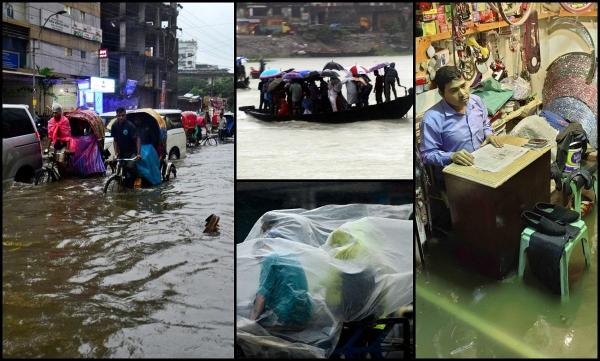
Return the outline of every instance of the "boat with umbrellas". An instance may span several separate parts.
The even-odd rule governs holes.
[[[325,123],[343,123],[369,120],[392,119],[400,119],[404,117],[414,104],[413,89],[404,87],[404,95],[392,100],[364,106],[351,106],[338,111],[307,114],[277,115],[268,110],[259,109],[254,106],[243,106],[238,109],[255,118],[264,121],[274,122],[296,120]],[[370,67],[355,65],[347,68],[338,63],[332,61],[325,64],[322,71],[311,70],[307,69],[301,70],[289,69],[284,71],[274,68],[265,69],[259,77],[262,81],[271,79],[267,91],[273,91],[283,83],[311,81],[330,79],[337,79],[342,84],[352,81],[363,81],[362,79],[368,79],[368,73],[387,67],[389,63],[385,62],[376,64]]]

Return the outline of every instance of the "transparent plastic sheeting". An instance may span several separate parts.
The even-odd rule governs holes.
[[[237,343],[247,357],[290,358],[325,358],[330,356],[337,344],[344,322],[386,317],[413,300],[413,222],[408,220],[413,205],[393,206],[353,204],[344,206],[330,205],[311,210],[297,209],[269,211],[258,220],[243,243],[237,245],[237,320]]]

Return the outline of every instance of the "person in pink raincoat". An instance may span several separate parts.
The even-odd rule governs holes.
[[[63,114],[61,105],[57,103],[52,105],[53,117],[49,120],[48,125],[48,137],[56,150],[59,150],[65,148],[68,152],[70,148],[71,134],[71,129],[69,121]]]

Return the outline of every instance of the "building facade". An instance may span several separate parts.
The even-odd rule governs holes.
[[[40,116],[49,116],[53,102],[60,102],[65,111],[74,109],[81,105],[81,95],[79,84],[99,75],[98,49],[102,40],[102,31],[100,27],[100,3],[32,3],[4,2],[3,7],[3,103],[11,103],[26,104]]]
[[[126,3],[101,3],[103,39],[102,47],[106,52],[108,61],[108,77],[116,80],[115,94],[106,98],[104,102],[104,111],[111,111],[121,106],[130,109],[147,107],[152,108],[174,108],[177,103],[177,76],[178,56],[177,23],[178,7],[177,3]]]
[[[412,31],[412,3],[377,2],[373,3],[365,2],[309,2],[305,3],[283,2],[248,2],[236,4],[238,33],[243,33],[255,27],[250,25],[260,23],[264,25],[269,25],[278,20],[284,21],[293,26],[330,25],[337,24],[352,27],[363,27],[370,31],[384,31],[385,24],[392,21],[399,22],[402,31]]]
[[[179,40],[179,55],[178,70],[192,70],[196,69],[196,55],[198,50],[198,46],[196,40]]]

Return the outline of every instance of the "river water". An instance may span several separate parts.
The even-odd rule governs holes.
[[[331,179],[335,178],[350,179],[413,179],[413,117],[411,108],[405,118],[394,120],[377,120],[340,124],[325,124],[294,121],[277,123],[260,121],[237,110],[237,179]],[[333,60],[344,66],[360,65],[368,67],[383,61],[395,62],[402,85],[411,88],[413,83],[413,56],[370,56],[364,57],[315,58],[281,58],[269,60],[265,68],[321,70],[326,63]],[[259,79],[251,79],[250,89],[237,89],[237,107],[251,105],[258,107],[260,93],[257,89]],[[245,65],[248,73],[251,67],[258,68],[260,64],[249,62]],[[371,93],[370,104],[375,104],[375,94]],[[399,96],[403,95],[403,89],[396,87]],[[343,93],[345,97],[346,90],[344,86]]]
[[[3,357],[233,357],[234,328],[233,323],[233,244],[233,144],[192,150],[184,159],[174,162],[178,167],[177,178],[156,188],[103,196],[102,187],[106,177],[83,179],[64,179],[57,183],[40,186],[15,183],[3,189]],[[220,216],[220,234],[214,237],[203,234],[204,219],[212,213]]]

